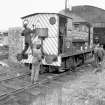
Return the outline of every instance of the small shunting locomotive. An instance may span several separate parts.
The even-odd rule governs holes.
[[[72,18],[58,13],[37,13],[33,14],[22,17],[22,21],[28,21],[28,27],[32,29],[33,31],[32,43],[35,43],[36,40],[38,35],[41,39],[42,52],[43,56],[42,61],[42,66],[41,66],[43,70],[51,72],[56,70],[60,71],[67,70],[71,69],[72,70],[78,65],[84,63],[85,60],[91,55],[92,49],[91,50],[92,42],[91,25],[87,22],[83,22],[73,23]],[[32,57],[31,50],[29,49],[27,50],[28,58],[21,61],[24,63],[32,63]]]

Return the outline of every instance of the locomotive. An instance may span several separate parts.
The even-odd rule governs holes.
[[[33,31],[32,39],[32,43],[36,43],[35,42],[37,39],[36,35],[37,36],[39,36],[41,40],[41,48],[43,56],[42,60],[41,71],[46,71],[46,70],[50,72],[55,71],[61,71],[59,72],[66,70],[74,70],[75,67],[80,64],[84,63],[85,60],[91,55],[92,49],[91,50],[92,42],[91,25],[87,22],[73,22],[72,18],[58,13],[36,13],[34,14],[28,15],[21,18],[23,22],[26,21],[28,22],[28,27],[32,29]],[[23,63],[32,63],[32,57],[31,50],[30,48],[27,50],[28,58],[21,61]]]

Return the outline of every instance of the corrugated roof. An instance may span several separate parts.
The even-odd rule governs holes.
[[[76,14],[72,12],[67,9],[67,10],[60,11],[60,14],[67,15],[65,16],[72,17],[74,23],[75,22],[86,22],[88,21],[84,19]]]
[[[61,13],[62,12],[66,12],[64,13],[68,15],[69,13],[73,13],[76,17],[77,15],[77,17],[76,19],[80,21],[82,21],[80,20],[82,19],[85,20],[90,23],[92,24],[93,23],[103,23],[104,22],[105,24],[105,10],[97,7],[86,5],[82,5],[78,6],[74,6],[72,7],[72,11],[65,10],[67,11],[63,10],[59,12]],[[80,17],[82,18],[81,19],[80,19],[80,18],[77,18],[79,17]]]
[[[105,10],[97,7],[86,5],[82,5],[78,6],[73,6],[72,9],[72,13],[76,14],[76,15],[81,17],[90,23],[99,23],[100,21],[100,23],[104,22],[105,24]],[[63,9],[63,11],[64,11],[64,10]]]

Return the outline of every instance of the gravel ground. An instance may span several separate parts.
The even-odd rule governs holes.
[[[105,62],[103,62],[102,66],[101,66],[98,68],[94,68],[91,64],[87,66],[79,68],[77,69],[80,71],[73,73],[70,72],[68,75],[60,77],[60,78],[49,83],[44,84],[41,86],[37,88],[35,88],[29,89],[23,92],[9,97],[5,100],[5,104],[4,104],[1,102],[3,104],[0,104],[1,105],[105,105],[105,72],[104,68]]]

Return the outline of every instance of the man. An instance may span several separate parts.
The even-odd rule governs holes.
[[[103,48],[98,44],[95,46],[94,53],[94,54],[96,65],[101,64],[103,61],[104,55],[105,57],[105,52]]]
[[[41,45],[41,40],[40,42],[39,38],[37,42],[33,44],[33,54],[32,67],[31,80],[32,83],[36,82],[38,80],[39,76],[40,67],[42,58]]]
[[[24,30],[23,30],[21,35],[25,37],[25,46],[23,52],[22,50],[22,55],[24,55],[28,49],[30,47],[32,51],[32,47],[31,34],[32,32],[30,28],[27,27],[27,23],[28,25],[27,21],[24,21],[23,28],[24,26]]]

